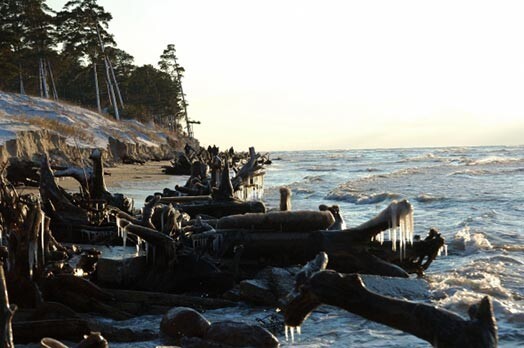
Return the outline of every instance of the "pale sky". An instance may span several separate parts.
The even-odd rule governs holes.
[[[195,134],[204,146],[215,144],[224,148],[232,145],[239,150],[253,145],[260,150],[332,149],[472,145],[524,145],[524,1],[374,1],[208,0],[98,0],[113,16],[109,29],[114,34],[118,46],[134,56],[136,64],[156,64],[164,48],[170,43],[175,43],[180,63],[187,69],[183,83],[189,104],[188,111],[190,118],[203,122],[195,127]],[[66,0],[47,0],[52,9],[60,9]]]

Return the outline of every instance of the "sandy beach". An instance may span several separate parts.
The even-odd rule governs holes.
[[[106,167],[104,170],[106,174],[105,179],[106,186],[109,188],[121,186],[122,182],[128,185],[133,183],[162,181],[167,179],[170,177],[163,173],[163,166],[169,166],[171,161],[151,161],[142,165],[138,164],[119,164],[113,167]],[[72,178],[59,178],[59,185],[69,191],[79,191],[79,185],[77,181]],[[38,187],[24,187],[19,189],[19,192],[24,193],[38,193]]]

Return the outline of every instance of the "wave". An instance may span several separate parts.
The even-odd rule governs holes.
[[[455,250],[464,251],[468,255],[473,253],[479,250],[489,250],[494,248],[491,243],[484,234],[480,233],[471,233],[468,225],[455,234],[453,239],[449,243],[450,248]]]
[[[343,191],[338,192],[336,190],[329,192],[325,199],[341,201],[357,204],[374,204],[382,202],[389,199],[397,199],[402,198],[402,195],[396,193],[388,192],[373,193],[369,194],[353,192]]]
[[[412,157],[408,157],[397,162],[399,163],[416,162],[449,162],[452,160],[451,159],[444,157],[442,157],[430,152],[431,153],[428,153]]]
[[[435,196],[431,194],[422,193],[415,197],[414,200],[423,203],[428,203],[433,202],[446,200],[447,198],[440,196]]]
[[[488,156],[483,158],[474,160],[470,159],[463,159],[462,161],[465,165],[470,166],[480,165],[499,164],[504,164],[522,161],[524,160],[523,158],[511,157],[492,156]]]

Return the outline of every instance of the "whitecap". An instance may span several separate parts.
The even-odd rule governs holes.
[[[437,196],[435,196],[429,193],[422,193],[415,197],[416,202],[417,201],[423,203],[427,203],[432,202],[445,200],[445,197]]]
[[[465,226],[465,227],[457,232],[449,243],[450,247],[455,250],[463,251],[467,254],[473,253],[479,250],[488,250],[494,248],[490,242],[484,234],[480,233],[471,233],[469,226]]]

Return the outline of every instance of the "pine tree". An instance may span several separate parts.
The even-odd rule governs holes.
[[[23,59],[26,54],[27,48],[25,44],[26,28],[23,23],[24,9],[23,0],[5,0],[0,3],[0,87],[10,90],[16,90],[14,85],[17,84],[19,92],[24,94],[25,90],[23,80]]]
[[[21,23],[25,30],[24,35],[21,40],[29,50],[31,61],[38,61],[38,76],[40,96],[48,98],[51,89],[54,99],[58,99],[52,69],[48,57],[53,54],[53,50],[56,45],[56,34],[54,24],[53,26],[54,19],[52,10],[45,4],[45,0],[25,0],[22,5],[23,13],[21,17]]]
[[[98,81],[98,76],[100,68],[104,69],[106,78],[106,83],[111,87],[115,75],[113,70],[105,54],[106,47],[117,45],[112,36],[107,30],[109,22],[112,18],[111,14],[105,11],[103,7],[97,4],[95,0],[73,0],[66,3],[63,10],[58,13],[57,18],[57,22],[60,27],[60,38],[63,45],[63,54],[89,63],[93,72],[95,90],[98,112],[102,111],[100,96],[100,89]],[[115,115],[118,119],[118,109],[116,103],[115,91],[111,88],[108,93],[109,101],[115,109]]]
[[[178,111],[175,115],[174,123],[181,119],[184,119],[186,123],[186,129],[189,136],[193,138],[193,134],[187,111],[187,107],[188,105],[185,99],[185,95],[183,91],[182,80],[185,70],[178,62],[176,55],[175,44],[168,44],[166,49],[163,52],[158,63],[162,71],[168,74],[177,86],[177,92],[175,96],[175,101]]]

